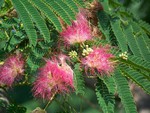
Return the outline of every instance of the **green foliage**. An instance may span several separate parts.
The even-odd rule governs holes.
[[[0,17],[6,15],[7,15],[8,12],[14,9],[13,8],[13,7],[10,0],[0,0]]]
[[[144,21],[143,20],[139,20],[138,24],[143,28],[141,29],[144,29],[149,36],[150,34],[150,25]]]
[[[143,88],[143,90],[144,90],[148,93],[150,93],[149,90],[150,92],[150,79],[149,75],[150,71],[150,62],[145,61],[137,57],[133,56],[129,56],[128,60],[127,61],[122,59],[119,60],[122,62],[122,63],[120,67],[123,74],[129,78],[137,84]]]
[[[34,22],[35,22],[38,29],[39,29],[45,40],[46,41],[48,41],[49,43],[50,39],[50,33],[46,25],[44,20],[40,15],[36,8],[31,5],[30,2],[26,1],[28,0],[23,0],[20,2],[22,2],[28,12],[30,12],[30,16],[32,17],[33,21]]]
[[[37,42],[37,36],[36,31],[34,27],[33,23],[29,14],[27,11],[27,10],[20,0],[12,0],[13,3],[15,7],[18,12],[18,14],[19,14],[22,21],[24,25],[24,28],[28,36],[30,42],[30,46],[31,45],[35,46]]]
[[[130,24],[132,24],[134,32],[136,38],[135,38],[139,49],[142,56],[144,60],[146,60],[150,62],[150,58],[149,60],[150,56],[150,48],[146,46],[149,44],[147,43],[148,39],[144,38],[145,31],[144,33],[143,31],[138,24],[138,23],[133,22]]]
[[[132,67],[140,70],[141,68],[141,71],[147,71],[149,73],[150,72],[149,63],[144,61],[141,59],[137,57],[129,56],[129,60],[119,59],[120,62],[128,65],[128,66],[132,66]],[[132,58],[132,62],[131,60]],[[135,62],[136,60],[137,62]],[[138,61],[137,60],[138,58]]]
[[[140,86],[148,93],[149,93],[150,81],[149,72],[150,74],[150,67],[149,63],[150,53],[149,44],[150,38],[146,35],[149,35],[149,24],[141,20],[136,19],[134,18],[133,20],[133,16],[129,11],[127,12],[121,5],[121,4],[116,1],[109,0],[107,1],[103,1],[102,3],[104,7],[104,11],[98,11],[97,16],[98,16],[99,24],[100,29],[106,38],[106,39],[111,45],[115,45],[119,46],[117,51],[125,52],[125,51],[129,53],[132,56],[128,56],[127,60],[125,60],[121,58],[118,59],[121,64],[118,68],[120,67],[120,69],[116,70],[113,77],[114,77],[117,88],[117,91],[119,95],[127,113],[132,113],[136,112],[136,109],[134,104],[132,94],[131,96],[130,90],[128,84],[128,82],[125,77],[129,78],[139,86]],[[99,94],[98,93],[100,99],[101,98],[103,97]],[[118,56],[118,52],[116,55]],[[103,103],[105,102],[100,102]]]
[[[126,66],[123,66],[122,72],[128,77],[131,79],[137,84],[143,88],[146,92],[150,94],[150,79],[149,75],[145,75],[145,74],[140,72],[140,71],[135,70]]]
[[[119,69],[115,71],[114,76],[113,74],[117,87],[117,91],[119,95],[119,96],[121,99],[121,101],[125,109],[126,113],[138,113],[136,111],[135,104],[133,100],[133,98],[131,92],[130,92],[127,79],[123,76]]]
[[[131,62],[132,60],[132,64],[133,62],[135,67],[135,64],[137,68],[138,66],[138,69],[147,70],[145,71],[150,71],[150,62],[148,62],[143,60],[139,57],[133,56],[129,56],[128,61],[129,61]],[[130,63],[129,62],[129,64],[130,64]]]
[[[75,12],[73,13],[78,12],[78,8],[74,1],[75,0],[65,0],[64,2],[68,5],[71,10]]]
[[[57,1],[59,0],[54,1],[63,9],[60,11],[64,11],[64,13],[68,14],[67,15],[67,17],[68,15],[71,20],[75,20],[75,16],[73,15],[75,15],[74,10],[67,10],[71,8],[67,5],[69,4],[64,3],[62,0]],[[77,9],[77,11],[78,11],[78,10]],[[61,12],[61,13],[62,13],[62,12]]]
[[[73,72],[74,70],[74,81],[76,92],[76,94],[82,94],[83,96],[85,87],[84,81],[83,74],[82,76],[80,65],[78,62],[77,64],[75,64],[74,68]]]
[[[42,0],[36,1],[38,0],[32,0],[32,3],[42,12],[43,12],[44,15],[53,23],[57,30],[61,30],[61,26],[57,17],[53,12],[52,9],[51,11],[49,7],[47,3],[46,5],[46,3],[41,1]]]
[[[114,79],[113,76],[107,76],[103,78],[102,77],[100,78],[104,80],[103,81],[106,85],[110,93],[112,93],[114,95],[116,92],[116,84]]]
[[[1,0],[0,3],[0,8],[1,8],[4,2],[4,0]]]
[[[51,8],[53,8],[54,12],[60,16],[67,24],[70,24],[70,20],[71,21],[68,14],[66,12],[62,7],[62,5],[61,7],[59,3],[52,0],[47,0],[48,4]],[[53,7],[54,5],[56,7]],[[73,13],[72,12],[72,14],[73,14]]]
[[[118,43],[120,50],[121,48],[122,53],[123,52],[127,51],[128,47],[127,49],[127,43],[125,35],[122,30],[121,27],[121,20],[120,22],[117,18],[116,20],[111,22],[112,29],[114,33],[119,44]]]
[[[78,9],[75,3],[83,3],[81,2],[75,1],[71,1],[65,0],[67,1],[60,0],[54,1],[56,0],[44,0],[46,1],[38,0],[40,1],[34,0],[23,0],[15,1],[17,0],[12,0],[13,4],[15,7],[23,23],[24,27],[25,30],[29,39],[30,45],[36,46],[37,42],[37,34],[35,28],[35,26],[40,30],[40,32],[43,36],[45,41],[50,41],[50,33],[47,26],[46,25],[44,19],[45,21],[45,17],[46,17],[52,22],[56,29],[56,30],[60,31],[62,30],[60,20],[59,22],[59,18],[61,18],[68,24],[70,24],[72,19],[75,19],[75,14],[78,10]],[[35,23],[36,25],[34,25],[34,21]],[[39,10],[40,12],[37,11]]]
[[[109,16],[106,12],[102,11],[99,11],[97,14],[97,16],[99,20],[99,25],[100,29],[103,33],[105,36],[107,41],[110,42],[111,42],[110,37],[110,20]]]
[[[98,101],[98,102],[104,113],[114,113],[114,103],[115,105],[114,94],[111,92],[110,92],[107,86],[102,79],[98,78],[97,79],[96,89],[96,93]],[[111,87],[113,87],[112,85]]]
[[[133,33],[133,29],[130,25],[123,31],[125,32],[128,43],[131,50],[134,55],[137,56],[141,57],[141,53],[140,52],[135,38]]]
[[[116,2],[112,2],[111,0],[108,2],[104,1],[104,4],[107,6],[103,8],[106,9],[106,13],[105,11],[99,11],[97,15],[99,20],[100,28],[104,34],[107,40],[112,43],[112,45],[118,45],[120,50],[123,52],[126,51],[130,51],[130,49],[132,53],[130,54],[134,54],[136,56],[142,57],[146,60],[149,61],[150,54],[149,47],[147,47],[149,40],[149,39],[144,37],[144,35],[145,37],[147,32],[144,32],[143,27],[138,26],[138,18],[135,22],[135,20],[131,18],[131,14],[127,12],[125,14],[125,9],[123,8],[121,9],[116,9],[119,8],[120,6],[120,4]],[[108,13],[107,11],[107,7],[112,7],[115,8]],[[148,29],[148,24],[144,24],[143,22],[140,23]],[[116,15],[113,13],[115,13],[115,9],[119,10],[118,11]],[[102,18],[105,18],[103,21]],[[110,14],[110,16],[107,15]],[[141,21],[140,19],[139,23]],[[115,15],[115,17],[113,16]],[[114,43],[115,41],[115,44]]]
[[[36,48],[27,49],[28,53],[29,53],[27,59],[27,69],[28,75],[30,71],[30,74],[34,74],[39,67],[40,66],[44,64],[45,62],[43,58],[47,53],[48,55],[49,49],[50,46],[51,48],[51,42],[47,43],[43,42],[39,42],[36,47]]]
[[[25,42],[26,38],[24,31],[21,26],[20,21],[19,19],[15,18],[9,18],[11,19],[2,20],[2,23],[0,25],[1,30],[0,33],[0,46],[1,50],[8,52],[13,51],[19,47],[20,48],[24,47],[26,44]],[[5,30],[6,29],[8,30]]]
[[[26,113],[26,108],[21,106],[15,105],[11,104],[13,105],[9,105],[7,108],[7,109],[6,113]]]
[[[3,88],[0,88],[0,112],[2,112],[6,111],[7,106],[9,105],[9,101],[7,97],[6,92]]]

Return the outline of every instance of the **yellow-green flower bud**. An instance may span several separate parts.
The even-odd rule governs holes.
[[[69,57],[74,58],[76,58],[78,54],[77,53],[76,51],[73,51],[69,52]]]
[[[123,59],[127,60],[128,58],[127,52],[126,52],[119,54],[119,58],[120,57]]]

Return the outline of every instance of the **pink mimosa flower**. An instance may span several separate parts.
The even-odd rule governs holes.
[[[59,58],[59,60],[47,60],[45,66],[39,69],[38,77],[36,81],[34,82],[33,91],[35,97],[40,97],[44,99],[49,99],[56,93],[70,92],[69,91],[70,88],[74,89],[73,80],[73,71],[70,67],[65,61],[66,59],[64,55],[61,55]]]
[[[76,20],[72,22],[72,25],[67,27],[66,29],[62,31],[61,35],[64,39],[67,44],[71,45],[77,43],[85,42],[87,40],[91,40],[92,38],[91,31],[91,27],[90,29],[89,23],[84,12],[81,10],[80,11],[77,15],[76,18]]]
[[[89,53],[86,57],[82,59],[82,64],[84,64],[86,68],[89,68],[93,71],[95,69],[102,75],[106,74],[108,75],[112,72],[114,71],[114,61],[113,63],[110,59],[114,58],[114,55],[110,53],[109,52],[110,49],[109,46],[107,46],[101,47],[103,46],[94,48],[93,47],[93,51]]]
[[[15,80],[17,78],[21,75],[22,75],[24,71],[23,67],[24,69],[24,59],[23,61],[22,56],[20,53],[19,55],[15,55],[11,56],[5,60],[4,64],[0,67],[0,83],[4,84],[8,86],[11,86]]]

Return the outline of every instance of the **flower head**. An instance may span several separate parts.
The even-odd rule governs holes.
[[[90,40],[92,39],[91,30],[89,26],[89,23],[86,17],[85,12],[84,13],[81,9],[80,12],[77,14],[76,19],[76,20],[72,22],[72,25],[67,27],[66,29],[62,31],[61,35],[64,39],[67,44],[71,45],[77,43],[85,42],[86,40]]]
[[[44,99],[50,99],[53,94],[56,93],[69,92],[69,88],[74,88],[73,83],[73,71],[70,67],[66,62],[66,57],[63,55],[62,54],[59,58],[59,60],[47,60],[45,66],[39,69],[38,77],[36,81],[34,83],[33,92],[35,97],[40,97]]]
[[[114,64],[113,61],[112,63],[110,59],[114,57],[110,52],[109,54],[109,48],[110,50],[109,46],[101,47],[103,46],[99,47],[93,48],[93,52],[92,50],[86,57],[82,59],[82,65],[83,63],[86,67],[86,68],[88,67],[92,69],[92,70],[95,69],[101,74],[103,75],[104,74],[111,74],[109,73],[113,72],[114,68]]]
[[[16,78],[20,75],[23,74],[24,70],[23,67],[24,69],[24,60],[22,59],[22,55],[20,54],[16,55],[11,56],[5,60],[4,64],[0,67],[0,83],[4,84],[8,86],[11,86]]]

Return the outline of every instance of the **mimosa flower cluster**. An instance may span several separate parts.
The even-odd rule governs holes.
[[[83,50],[82,55],[85,57],[81,58],[81,63],[85,66],[85,70],[91,70],[92,73],[95,69],[102,75],[109,75],[114,71],[114,67],[115,63],[110,59],[113,59],[115,56],[111,53],[110,52],[111,47],[108,45],[101,46],[103,45],[101,45],[97,47],[90,47],[87,45],[86,44],[84,49],[83,47]],[[67,27],[64,31],[62,31],[61,35],[65,41],[66,42],[71,45],[74,45],[76,43],[82,44],[90,40],[92,43],[93,38],[91,34],[92,32],[90,28],[89,23],[86,17],[86,13],[81,10],[80,11],[77,15],[77,19],[74,21],[73,21],[72,25]],[[74,57],[74,53],[77,51],[71,51],[69,54],[69,56]],[[77,52],[76,55],[78,54]]]
[[[74,73],[71,66],[68,65],[67,60],[70,61],[69,57],[77,59],[78,59],[78,61],[85,70],[85,73],[88,69],[92,72],[98,72],[98,74],[103,75],[109,75],[114,72],[115,63],[111,60],[115,57],[110,51],[111,46],[110,45],[106,45],[102,46],[102,45],[92,47],[92,46],[86,44],[86,42],[93,43],[94,38],[92,34],[91,27],[87,18],[86,13],[84,10],[80,10],[80,11],[76,16],[76,20],[72,21],[72,25],[66,27],[60,34],[61,38],[63,39],[64,43],[68,45],[67,47],[71,47],[77,45],[75,44],[79,44],[78,48],[77,50],[79,51],[72,50],[68,53],[70,57],[66,56],[68,55],[62,54],[55,56],[51,56],[51,58],[45,60],[45,64],[37,70],[37,77],[32,86],[33,86],[32,90],[34,97],[42,98],[48,100],[49,100],[56,94],[68,93],[72,91],[74,91],[75,88],[73,79],[74,77]],[[23,59],[21,54],[17,54],[19,55],[13,55],[6,59],[3,65],[0,66],[0,85],[5,85],[11,87],[17,78],[24,74],[24,68],[25,63]],[[72,60],[71,64],[74,64]],[[60,53],[56,52],[54,52],[58,54]]]
[[[56,60],[47,60],[45,66],[39,69],[39,71],[37,79],[34,83],[33,91],[35,97],[40,97],[44,99],[49,99],[56,93],[65,93],[69,92],[70,89],[74,89],[73,77],[74,75],[73,71],[70,66],[66,63],[66,59],[67,57],[66,55],[62,55],[58,57],[58,61],[57,58],[53,58]],[[82,47],[83,51],[81,55],[83,57],[79,57],[80,63],[85,66],[85,70],[90,69],[92,73],[95,69],[102,75],[109,75],[113,72],[115,64],[110,60],[115,57],[114,56],[114,55],[110,53],[110,46],[108,45],[90,48],[87,44],[84,49],[84,47]],[[84,11],[80,10],[80,11],[77,15],[75,20],[71,23],[73,24],[69,26],[64,30],[60,33],[65,43],[66,45],[66,42],[69,46],[73,46],[78,43],[78,44],[82,44],[89,40],[91,41],[93,40],[91,29],[88,21],[86,17],[86,13]],[[73,50],[69,52],[69,56],[73,58],[77,58],[79,53]]]
[[[3,85],[12,86],[12,85],[17,78],[19,79],[24,72],[24,61],[21,54],[17,54],[19,55],[14,55],[9,57],[5,60],[4,64],[0,66],[0,84]]]
[[[70,67],[66,62],[66,56],[62,55],[60,57],[59,55],[59,60],[47,60],[45,65],[41,68],[39,70],[38,77],[34,84],[33,90],[35,98],[36,97],[42,97],[44,99],[50,99],[53,94],[58,93],[65,93],[69,92],[70,88],[74,89],[73,80],[73,71]]]
[[[95,68],[101,75],[106,75],[104,74],[108,75],[113,72],[114,68],[114,62],[111,62],[111,59],[114,58],[114,54],[113,56],[110,52],[109,54],[110,48],[107,44],[106,46],[102,46],[93,48],[93,51],[89,53],[86,57],[82,59],[82,63],[87,67],[85,68],[89,67],[91,70],[91,72],[94,71]]]
[[[86,20],[86,16],[84,12],[84,11],[81,10],[77,15],[76,18],[76,20],[72,22],[72,25],[67,27],[66,30],[64,30],[61,34],[61,35],[64,39],[65,42],[70,45],[77,43],[81,43],[86,41],[87,40],[91,40],[92,38],[91,32],[91,28],[89,27],[89,23],[87,19]]]

